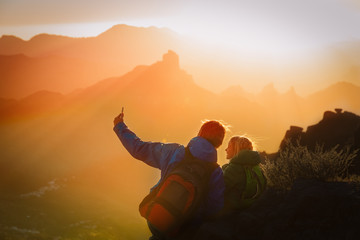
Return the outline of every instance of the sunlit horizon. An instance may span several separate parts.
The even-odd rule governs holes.
[[[26,40],[43,33],[80,38],[95,37],[116,25],[123,24],[136,27],[147,27],[165,28],[177,34],[182,46],[176,51],[179,55],[184,69],[193,76],[195,81],[205,88],[218,93],[233,85],[240,85],[246,90],[252,92],[260,91],[265,86],[272,82],[279,91],[286,92],[293,86],[300,95],[304,96],[336,82],[340,79],[358,83],[357,77],[347,78],[349,68],[357,62],[352,60],[356,54],[352,49],[353,43],[360,42],[360,12],[358,7],[349,1],[306,0],[300,1],[271,0],[214,1],[209,2],[165,1],[154,2],[146,1],[136,3],[128,1],[110,2],[102,4],[90,3],[85,10],[83,6],[84,1],[72,2],[68,1],[51,3],[40,0],[31,4],[22,0],[2,3],[0,11],[0,35],[13,35]],[[133,66],[144,64],[151,64],[156,60],[154,56],[161,56],[168,49],[162,49],[152,55],[152,60],[139,59],[117,76],[129,71]],[[337,55],[338,53],[346,55],[345,60]],[[219,84],[218,79],[227,79]],[[117,46],[115,41],[112,46]]]
[[[185,39],[198,43],[206,47],[219,50],[224,56],[229,55],[238,55],[238,58],[246,58],[249,62],[256,61],[268,62],[274,65],[281,64],[286,64],[290,62],[298,62],[313,58],[319,52],[337,45],[343,43],[340,39],[330,42],[314,41],[296,36],[298,34],[293,34],[281,33],[281,29],[264,29],[260,26],[256,27],[252,31],[251,26],[245,28],[243,34],[223,28],[219,26],[213,30],[213,26],[209,26],[198,31],[197,27],[187,28],[180,24],[174,23],[165,25],[156,19],[150,20],[138,20],[122,22],[117,21],[105,22],[99,22],[54,24],[23,25],[7,26],[0,26],[0,30],[1,36],[10,35],[20,38],[25,41],[29,41],[32,38],[38,35],[43,34],[57,35],[76,38],[82,38],[95,37],[114,26],[123,24],[128,26],[150,28],[148,27],[164,28],[172,31]],[[276,30],[278,33],[270,33]],[[360,40],[360,39],[353,39],[353,41]]]
[[[203,29],[200,31],[194,28],[185,28],[179,24],[170,26],[154,23],[152,24],[147,21],[136,21],[118,22],[114,21],[112,22],[98,22],[78,23],[56,24],[51,24],[11,26],[0,26],[0,32],[4,35],[12,35],[27,41],[39,34],[47,34],[58,35],[77,38],[95,37],[111,28],[113,26],[122,24],[135,27],[142,27],[146,28],[151,27],[162,28],[166,28],[178,34],[198,41],[202,41],[205,44],[216,46],[221,46],[238,50],[246,51],[247,50],[252,51],[258,48],[258,52],[271,52],[272,46],[280,45],[276,49],[278,53],[285,52],[288,50],[292,50],[290,44],[284,46],[283,43],[277,43],[275,38],[270,39],[271,43],[258,44],[265,39],[261,35],[260,31],[254,32],[253,36],[236,36],[236,34],[231,35],[229,30],[218,28],[217,32],[210,29]],[[249,28],[246,32],[250,32]]]
[[[184,1],[160,1],[156,2],[146,1],[130,2],[132,1],[106,2],[102,4],[90,3],[84,8],[85,1],[72,2],[68,1],[50,3],[42,0],[31,3],[21,0],[2,3],[0,11],[0,35],[13,35],[29,41],[33,36],[43,33],[60,35],[72,37],[95,37],[115,25],[122,24],[138,27],[150,27],[167,28],[182,36],[212,48],[218,48],[230,55],[239,55],[250,60],[260,60],[271,63],[280,64],[311,58],[319,51],[341,43],[348,42],[360,41],[360,14],[359,7],[352,1],[336,1],[318,0],[286,1],[282,0],[224,1],[198,2]]]
[[[77,38],[82,38],[95,37],[116,25],[125,25],[136,27],[167,29],[178,35],[181,39],[189,41],[195,46],[201,46],[204,53],[222,62],[223,66],[219,66],[219,73],[224,65],[226,70],[235,69],[240,66],[248,71],[245,75],[238,75],[234,72],[229,72],[233,77],[228,77],[228,81],[219,85],[214,75],[211,80],[208,76],[198,72],[188,66],[181,66],[193,76],[195,81],[201,86],[213,92],[218,93],[226,89],[230,86],[241,85],[245,91],[252,93],[258,93],[267,85],[272,84],[279,92],[283,93],[288,92],[293,86],[298,94],[303,97],[321,89],[336,81],[329,81],[325,84],[310,87],[309,82],[304,81],[305,71],[309,79],[312,76],[320,76],[330,69],[334,71],[334,59],[329,50],[336,45],[341,46],[341,43],[328,43],[328,45],[300,41],[296,42],[290,41],[287,45],[285,35],[280,35],[265,40],[260,31],[242,39],[242,36],[222,37],[228,35],[226,29],[216,28],[221,30],[216,39],[212,39],[210,28],[197,34],[196,36],[196,26],[193,30],[181,28],[180,24],[176,30],[176,24],[172,27],[161,25],[159,21],[157,26],[156,19],[140,21],[140,20],[125,22],[101,22],[33,25],[8,27],[0,26],[0,32],[7,32],[3,35],[13,35],[22,39],[28,41],[33,37],[40,34],[48,34],[65,36]],[[243,76],[252,78],[254,75],[257,81],[240,81]],[[302,72],[302,81],[295,72]],[[185,57],[179,52],[178,52],[182,63]],[[326,76],[322,75],[324,81]],[[261,68],[261,73],[257,70]],[[163,52],[158,54],[160,57]]]

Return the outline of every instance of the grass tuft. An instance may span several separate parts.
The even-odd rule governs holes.
[[[338,145],[328,150],[324,150],[323,146],[317,145],[314,151],[310,151],[306,146],[301,146],[299,142],[293,143],[287,140],[285,147],[279,152],[279,156],[273,162],[266,159],[265,164],[261,166],[268,181],[268,185],[277,189],[284,190],[289,190],[296,179],[316,179],[322,181],[350,181],[358,179],[360,177],[350,176],[348,170],[357,154],[359,149],[351,151],[349,146],[340,150]]]

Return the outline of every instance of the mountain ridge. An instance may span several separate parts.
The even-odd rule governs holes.
[[[44,89],[64,93],[89,86],[100,80],[125,74],[138,65],[148,65],[156,61],[159,54],[171,49],[177,48],[177,39],[171,31],[162,29],[154,28],[140,28],[124,25],[117,25],[101,34],[96,37],[82,38],[74,38],[62,36],[45,34],[40,34],[27,41],[12,37],[3,36],[0,40],[0,54],[9,67],[0,66],[0,84],[6,83],[13,91],[5,91],[3,87],[0,97],[15,98],[20,98],[33,93],[34,91]],[[27,58],[27,66],[35,65],[34,70],[30,68],[29,71],[18,71],[23,67],[11,61],[13,54],[24,54]],[[16,93],[16,89],[23,85],[29,85],[26,79],[32,79],[35,87],[39,78],[58,79],[45,83],[53,87],[39,87],[36,89],[30,85],[26,92],[24,87]],[[35,70],[43,68],[40,66],[36,66],[38,59],[51,57],[56,64],[47,63],[43,69],[50,74],[44,77],[44,72]],[[62,78],[71,89],[64,89],[56,86],[61,74]],[[73,68],[70,70],[58,69],[67,65]],[[13,43],[10,43],[12,38],[17,40]],[[8,68],[13,69],[17,71],[9,71]],[[70,63],[76,59],[77,63]],[[80,76],[87,76],[85,79]],[[79,66],[78,70],[75,66]]]
[[[282,85],[287,83],[278,78],[288,79],[295,84],[296,90],[304,96],[304,93],[322,89],[327,82],[319,78],[327,79],[331,83],[345,80],[355,83],[359,81],[358,74],[358,65],[352,65],[357,61],[353,60],[354,56],[344,64],[338,59],[336,67],[330,69],[325,73],[321,70],[315,71],[311,68],[305,68],[293,66],[293,74],[283,69],[277,69],[263,64],[252,66],[241,53],[228,55],[225,49],[219,48],[212,48],[178,34],[167,28],[147,27],[136,27],[122,24],[118,24],[93,37],[78,38],[48,34],[39,34],[26,41],[16,37],[2,36],[0,40],[0,55],[9,55],[22,53],[30,57],[58,56],[76,58],[85,61],[96,62],[102,66],[106,66],[98,80],[121,75],[126,73],[138,65],[148,65],[157,60],[157,56],[171,48],[181,55],[183,60],[183,66],[193,75],[195,80],[203,87],[214,92],[220,92],[229,86],[239,84],[249,89],[253,89],[255,84],[260,87],[269,82],[274,82]],[[346,53],[354,49],[349,47],[342,51]],[[75,76],[69,78],[69,82],[76,82]],[[297,85],[300,76],[303,83]],[[11,42],[13,38],[14,44],[5,44],[5,42]],[[73,90],[83,86],[74,85]],[[92,75],[91,65],[88,74]],[[53,72],[57,66],[52,66]],[[226,79],[226,81],[219,81],[219,79]],[[88,85],[94,83],[89,80]],[[323,68],[318,67],[315,69],[325,69]],[[5,79],[1,75],[0,79]],[[338,55],[334,54],[333,58]]]
[[[265,149],[275,149],[282,137],[282,133],[291,125],[305,126],[316,120],[314,116],[320,111],[337,108],[342,108],[356,113],[360,112],[356,102],[352,107],[334,102],[325,101],[314,104],[314,98],[300,98],[293,89],[283,93],[278,92],[271,84],[264,87],[265,90],[255,95],[244,96],[242,90],[237,90],[233,93],[227,93],[217,94],[205,89],[196,83],[191,75],[181,68],[179,57],[174,51],[168,50],[161,59],[150,65],[139,65],[127,73],[119,77],[106,78],[82,89],[63,95],[64,101],[57,101],[44,97],[47,107],[42,106],[41,101],[37,101],[39,111],[28,111],[26,100],[20,101],[4,101],[0,108],[1,121],[10,121],[15,115],[19,119],[29,114],[36,118],[44,114],[55,114],[60,108],[62,112],[74,112],[86,108],[89,113],[98,109],[111,119],[110,112],[116,113],[123,105],[138,111],[137,116],[155,113],[161,116],[159,127],[182,112],[187,115],[186,124],[191,127],[191,122],[197,119],[230,119],[235,126],[234,132],[245,131],[256,136],[264,136],[261,145],[265,144]],[[341,84],[346,89],[337,96],[346,103],[358,99],[357,95],[348,94],[347,88],[354,89],[357,93],[358,86],[351,83]],[[337,85],[327,87],[326,96],[332,96]],[[170,129],[166,130],[171,133],[177,129]],[[36,109],[36,104],[31,107]],[[272,138],[277,139],[273,142]]]
[[[153,86],[162,87],[162,88],[171,83],[168,81],[180,80],[174,82],[175,86],[172,91],[176,88],[177,91],[189,84],[195,85],[199,91],[205,90],[196,84],[191,76],[184,71],[180,69],[179,56],[173,50],[169,50],[163,56],[161,60],[147,66],[143,66],[139,65],[132,70],[120,77],[107,78],[97,82],[78,91],[80,93],[84,95],[96,95],[107,94],[106,91],[114,92],[117,89],[124,91],[138,91],[143,88],[142,93],[144,93]],[[305,109],[317,99],[325,99],[324,94],[330,99],[337,91],[336,97],[344,99],[349,96],[349,92],[353,92],[350,97],[358,99],[356,92],[360,92],[360,87],[350,82],[340,82],[332,84],[320,91],[314,93],[304,98],[300,97],[296,92],[294,86],[282,94],[275,88],[273,83],[266,84],[258,94],[252,94],[246,91],[240,85],[232,86],[228,88],[220,94],[215,94],[210,91],[205,91],[214,98],[220,98],[245,99],[248,101],[255,102],[267,107],[270,111],[274,111],[273,107],[280,104],[280,110],[284,104],[291,103],[286,109],[286,111],[290,110],[294,105],[303,105],[301,108]],[[9,57],[25,59],[30,58],[22,54]],[[360,104],[353,104],[360,111]],[[326,103],[320,103],[319,108],[323,107]],[[181,77],[172,78],[178,74],[183,75]],[[137,78],[136,81],[129,80],[129,78]],[[128,79],[122,83],[120,79]],[[145,74],[146,77],[141,77],[141,74]],[[157,95],[155,90],[154,98]],[[49,92],[61,93],[56,91]],[[168,77],[167,71],[170,74]],[[12,99],[10,98],[2,98],[5,99]],[[186,80],[185,83],[181,81]],[[36,92],[27,96],[35,94]],[[152,73],[146,71],[152,71]]]

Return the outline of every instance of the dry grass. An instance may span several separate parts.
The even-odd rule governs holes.
[[[315,179],[323,181],[337,181],[342,180],[353,181],[359,180],[359,177],[353,176],[349,176],[348,170],[357,154],[358,150],[351,151],[350,148],[339,149],[338,145],[326,151],[320,146],[316,146],[315,150],[311,151],[305,146],[301,146],[298,142],[294,144],[289,141],[284,149],[279,152],[278,158],[271,162],[266,159],[266,164],[262,165],[265,176],[267,177],[269,186],[279,189],[286,190],[290,189],[296,179]]]

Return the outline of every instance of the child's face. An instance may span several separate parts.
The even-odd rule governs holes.
[[[228,146],[225,150],[226,152],[226,158],[229,159],[233,158],[235,154],[234,143],[231,141],[229,141]]]

